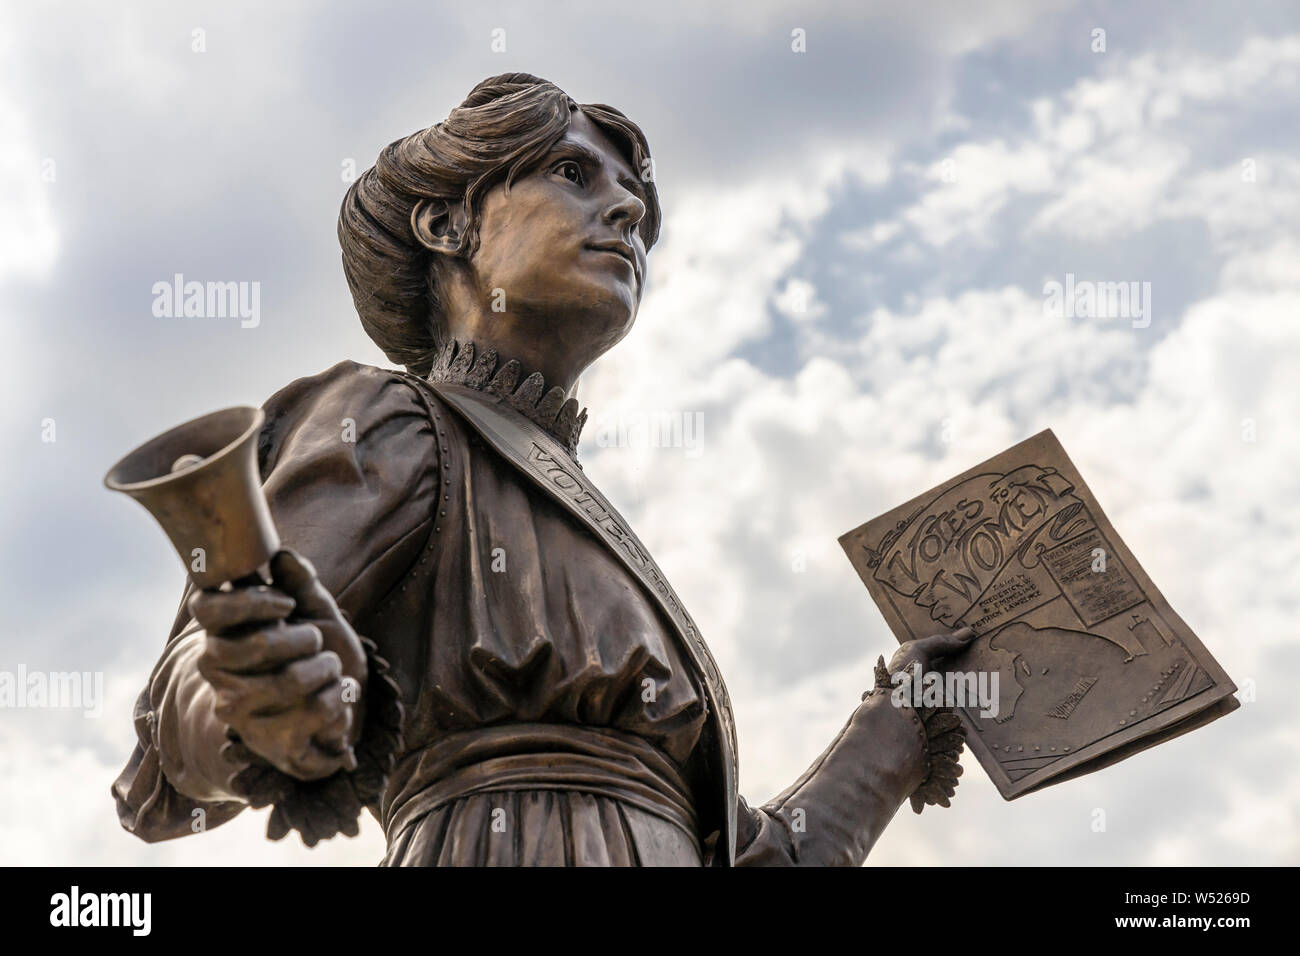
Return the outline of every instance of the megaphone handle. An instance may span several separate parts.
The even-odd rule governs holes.
[[[323,752],[332,756],[341,756],[350,752],[353,747],[347,742],[346,735],[337,739],[328,738],[313,738],[314,745]],[[269,583],[274,586],[274,581],[269,574],[264,577],[260,570],[244,576],[231,584],[236,587],[250,587],[265,586]],[[283,628],[287,626],[284,620],[274,622],[274,627]]]

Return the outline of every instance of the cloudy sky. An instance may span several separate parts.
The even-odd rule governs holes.
[[[8,459],[0,504],[0,670],[103,672],[102,714],[57,710],[0,710],[0,863],[375,864],[384,844],[377,825],[313,849],[264,841],[265,814],[251,813],[207,834],[150,847],[119,831],[108,787],[132,749],[131,705],[162,645],[184,582],[178,560],[139,508],[99,486],[108,464],[153,433],[220,406],[258,404],[284,383],[346,359],[385,364],[357,323],[340,269],[334,224],[349,168],[366,169],[387,142],[438,121],[484,76],[520,69],[552,79],[580,102],[610,102],[641,123],[650,140],[666,215],[637,329],[584,379],[586,469],[637,528],[707,635],[729,684],[738,718],[742,793],[759,803],[791,783],[839,730],[893,639],[835,540],[840,534],[1047,426],[1053,428],[1125,539],[1169,599],[1250,699],[1232,716],[1103,772],[1005,803],[971,757],[953,808],[898,815],[869,864],[1191,864],[1300,862],[1300,739],[1294,693],[1300,589],[1300,14],[1291,2],[1216,4],[1065,2],[846,3],[412,3],[7,4],[0,16],[0,313],[7,357],[0,423]],[[152,286],[174,276],[261,283],[260,322],[155,317]],[[1089,281],[1150,283],[1150,322],[1048,315],[1043,286],[1071,275]],[[699,451],[597,441],[658,412],[702,416]]]

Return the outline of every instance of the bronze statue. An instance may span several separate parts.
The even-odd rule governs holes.
[[[623,113],[604,105],[578,105],[553,84],[525,73],[482,81],[444,122],[392,143],[347,192],[337,224],[345,271],[363,327],[404,372],[344,362],[271,396],[255,441],[258,476],[283,547],[269,561],[270,580],[231,568],[228,589],[191,581],[165,650],[136,706],[137,747],[113,789],[123,827],[150,842],[225,823],[247,806],[272,806],[268,837],[299,831],[307,846],[341,832],[354,835],[362,807],[377,815],[387,835],[386,865],[699,865],[860,864],[901,803],[947,805],[960,773],[961,728],[950,710],[895,705],[889,676],[913,664],[925,669],[971,640],[969,628],[902,645],[826,752],[785,793],[755,810],[737,793],[735,732],[725,685],[694,624],[643,545],[577,464],[578,436],[586,418],[574,395],[581,372],[626,335],[636,317],[661,216],[645,136]]]

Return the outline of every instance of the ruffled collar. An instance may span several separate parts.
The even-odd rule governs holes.
[[[496,348],[478,349],[472,341],[462,342],[451,340],[444,347],[428,376],[429,381],[460,385],[484,391],[520,413],[554,437],[575,461],[579,436],[588,417],[585,407],[580,412],[576,398],[566,398],[563,390],[557,386],[548,389],[541,373],[533,372],[520,381],[523,369],[518,360],[512,359],[501,365]]]

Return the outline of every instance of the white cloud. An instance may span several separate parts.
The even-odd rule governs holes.
[[[1245,217],[1293,220],[1296,200],[1294,163],[1264,150],[1240,157],[1257,162],[1259,181],[1252,194],[1243,183],[1239,164],[1224,171],[1189,171],[1193,152],[1188,143],[1199,139],[1198,122],[1226,102],[1237,108],[1293,98],[1300,65],[1300,36],[1249,39],[1233,57],[1219,59],[1183,53],[1148,53],[1132,59],[1105,60],[1103,75],[1081,79],[1057,98],[1039,98],[1031,104],[1032,129],[1009,142],[1002,138],[968,140],[922,167],[905,167],[928,186],[919,199],[899,215],[928,244],[941,248],[961,236],[986,241],[989,227],[1016,195],[1041,196],[1041,205],[1024,229],[1028,241],[1057,236],[1096,242],[1131,233],[1161,219],[1202,218],[1217,232],[1241,223]],[[897,223],[884,223],[876,228],[887,231]]]
[[[88,744],[74,745],[35,739],[0,725],[0,750],[5,754],[6,773],[0,776],[0,804],[6,811],[0,822],[0,865],[125,866],[164,866],[192,864],[199,859],[212,866],[285,865],[376,865],[384,854],[383,832],[368,813],[363,815],[361,834],[356,838],[337,837],[308,850],[295,833],[276,843],[265,839],[268,811],[248,811],[213,831],[149,845],[121,830],[109,789],[130,750],[124,751],[122,761],[105,762]],[[130,725],[118,709],[93,724],[113,721]]]
[[[58,254],[58,238],[48,194],[57,186],[58,166],[52,157],[43,156],[34,141],[24,113],[13,103],[0,97],[0,177],[8,186],[0,195],[0,282],[18,277],[42,280],[49,276]]]
[[[985,228],[1016,192],[1036,193],[1046,191],[1054,181],[1050,155],[1035,143],[1012,148],[998,139],[987,142],[965,143],[953,150],[951,155],[935,161],[921,173],[926,182],[937,184],[920,201],[902,214],[902,219],[911,224],[929,244],[942,247],[961,234],[986,239]]]
[[[809,281],[796,277],[791,277],[786,282],[784,287],[774,299],[774,305],[781,313],[795,322],[806,323],[814,321],[826,313],[826,304],[818,300],[816,287]]]

